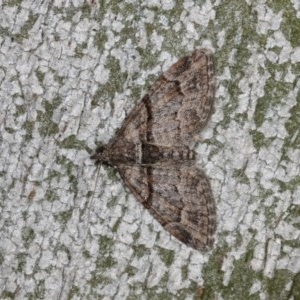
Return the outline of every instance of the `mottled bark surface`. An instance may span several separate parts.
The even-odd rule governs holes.
[[[298,299],[300,295],[300,226],[299,215],[300,195],[299,72],[300,54],[299,31],[300,5],[295,1],[207,2],[201,1],[28,1],[0,1],[0,120],[1,158],[0,167],[0,299],[199,299]],[[199,166],[210,179],[217,210],[217,229],[213,249],[204,254],[183,245],[162,228],[122,185],[120,176],[111,168],[101,168],[95,189],[97,169],[89,157],[98,145],[107,143],[116,133],[126,116],[139,101],[158,76],[187,52],[201,48],[213,49],[217,78],[214,111],[208,124],[199,135],[200,142],[195,149]]]

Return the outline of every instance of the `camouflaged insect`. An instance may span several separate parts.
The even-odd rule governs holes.
[[[211,51],[206,49],[198,49],[180,59],[158,78],[149,91],[125,119],[120,129],[107,145],[99,147],[91,158],[104,165],[116,167],[125,184],[137,199],[169,233],[188,246],[203,251],[210,249],[213,245],[216,219],[215,205],[211,190],[209,181],[205,174],[195,166],[195,152],[189,148],[189,145],[197,140],[197,134],[206,124],[212,112],[215,86],[213,62],[213,57]]]

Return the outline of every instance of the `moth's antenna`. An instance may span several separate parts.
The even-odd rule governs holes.
[[[100,162],[98,169],[96,179],[94,188],[92,196],[92,201],[93,201],[95,193],[95,192],[97,185],[97,184],[99,177],[102,164]]]
[[[87,228],[90,220],[90,214],[91,208],[93,205],[94,197],[97,185],[97,184],[99,177],[102,164],[100,163],[98,168],[95,184],[93,192],[91,198],[89,202],[87,222]],[[85,238],[83,239],[86,239],[88,231],[88,227],[85,234]]]

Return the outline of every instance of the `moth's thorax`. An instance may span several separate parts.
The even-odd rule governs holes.
[[[136,164],[139,159],[140,155],[139,150],[140,148],[138,143],[131,142],[124,140],[122,142],[118,143],[118,146],[113,146],[109,149],[110,151],[110,161],[111,161],[113,165],[125,164],[132,165]]]

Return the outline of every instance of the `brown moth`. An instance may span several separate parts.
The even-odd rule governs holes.
[[[195,166],[195,152],[188,147],[195,140],[199,132],[206,124],[212,112],[215,86],[213,56],[209,49],[199,49],[181,58],[159,77],[138,105],[137,104],[125,119],[120,129],[107,145],[99,147],[91,158],[104,165],[116,167],[125,184],[137,199],[169,233],[188,246],[203,251],[210,249],[214,241],[213,236],[216,225],[216,211],[209,181],[205,174]]]

